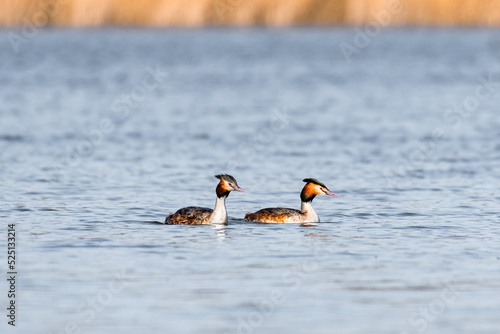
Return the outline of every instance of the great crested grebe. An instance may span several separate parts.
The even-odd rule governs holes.
[[[208,208],[198,207],[186,207],[178,210],[178,211],[167,216],[165,220],[165,224],[172,225],[186,225],[209,224],[227,224],[227,213],[225,205],[225,200],[231,191],[236,190],[236,191],[245,192],[243,189],[239,188],[236,180],[231,175],[222,174],[214,176],[220,180],[216,188],[217,199],[214,210]]]
[[[268,208],[262,209],[254,213],[247,213],[244,219],[248,221],[267,223],[314,223],[320,221],[318,216],[312,206],[312,201],[316,195],[326,195],[334,197],[340,197],[332,192],[322,183],[315,179],[309,178],[302,180],[307,183],[302,190],[300,197],[301,197],[301,211],[287,208]]]

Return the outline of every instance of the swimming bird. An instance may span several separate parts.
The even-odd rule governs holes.
[[[329,190],[324,184],[313,178],[307,178],[302,181],[307,183],[303,188],[300,195],[301,199],[301,211],[287,208],[268,208],[262,209],[254,213],[247,213],[244,218],[245,220],[254,222],[267,223],[314,223],[320,221],[318,216],[312,206],[312,200],[318,195],[326,195],[334,197],[340,197]]]
[[[165,224],[172,225],[186,225],[209,224],[227,224],[227,213],[225,205],[225,200],[231,191],[235,190],[241,192],[246,192],[241,188],[239,186],[233,176],[226,174],[220,174],[214,176],[220,180],[216,188],[217,197],[215,207],[213,210],[208,208],[198,207],[186,207],[178,210],[178,211],[167,216],[165,220]]]

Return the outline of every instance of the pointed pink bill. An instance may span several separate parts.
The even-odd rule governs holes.
[[[340,197],[340,196],[330,191],[325,191],[325,194],[333,197]]]
[[[241,192],[245,192],[245,190],[236,186],[233,186],[234,190]]]

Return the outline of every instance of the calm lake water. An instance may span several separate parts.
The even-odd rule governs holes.
[[[6,273],[7,224],[17,224],[17,328],[7,325],[7,281],[2,279],[2,333],[400,333],[498,333],[500,326],[500,116],[500,31],[481,29],[387,29],[366,41],[350,28],[323,29],[222,29],[188,30],[48,29],[27,37],[14,47],[8,39],[22,31],[0,29],[0,184],[2,272]],[[316,198],[313,204],[322,222],[311,226],[254,224],[240,220],[247,212],[270,206],[299,208],[302,179],[310,176],[323,182],[342,198]],[[166,226],[155,223],[182,206],[214,206],[216,173],[231,173],[246,193],[231,193],[226,204],[230,218],[228,226]],[[354,50],[348,60],[341,48]]]

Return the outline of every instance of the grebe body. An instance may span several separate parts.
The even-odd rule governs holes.
[[[301,211],[287,208],[268,208],[262,209],[254,213],[247,213],[244,219],[248,221],[264,223],[314,223],[320,221],[318,216],[312,206],[312,201],[316,195],[326,195],[334,197],[340,197],[327,189],[328,188],[322,183],[315,179],[308,178],[303,180],[306,184],[302,190],[301,195]]]
[[[165,224],[172,225],[189,225],[212,224],[227,224],[228,217],[225,205],[225,201],[230,192],[234,190],[244,192],[244,190],[239,187],[236,180],[231,175],[223,174],[214,176],[220,180],[220,181],[216,188],[216,193],[217,197],[215,207],[213,210],[208,208],[200,207],[194,207],[194,206],[182,208],[166,217]]]

